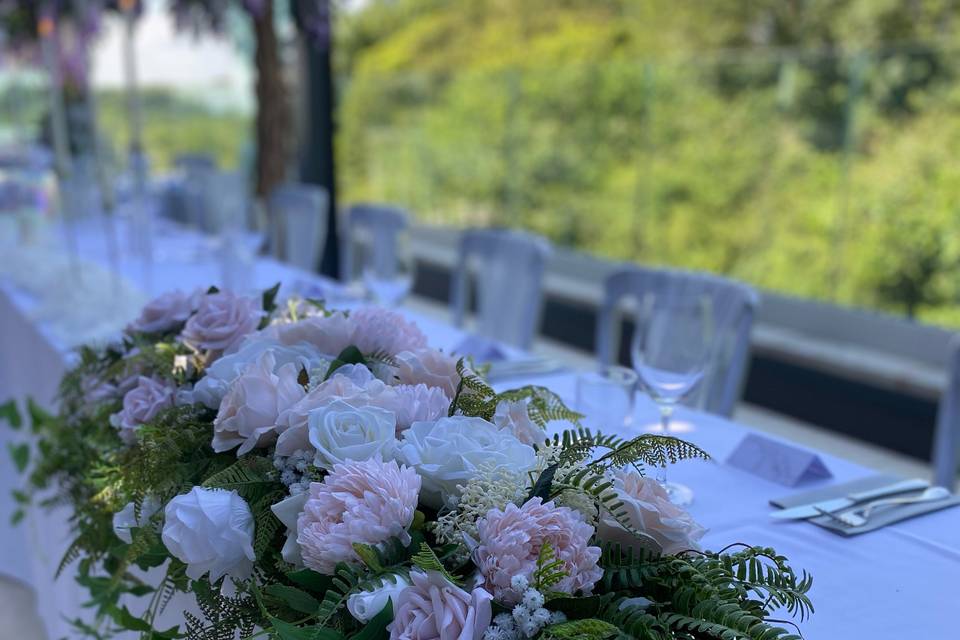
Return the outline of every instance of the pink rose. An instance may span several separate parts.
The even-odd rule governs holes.
[[[469,593],[451,583],[439,572],[412,571],[409,576],[413,584],[401,591],[394,608],[395,612],[394,619],[388,627],[391,640],[480,640],[490,624],[492,616],[492,595],[480,586]]]
[[[332,575],[338,562],[359,563],[359,558],[353,548],[353,543],[378,544],[396,536],[404,544],[409,544],[410,537],[406,530],[412,523],[417,506],[421,480],[413,469],[399,465],[394,461],[384,462],[377,458],[360,461],[348,461],[333,466],[332,472],[319,483],[311,483],[308,498],[297,520],[297,540],[305,566],[326,575]]]
[[[151,421],[164,409],[173,406],[175,387],[171,384],[165,381],[139,376],[136,385],[124,395],[122,410],[110,417],[111,424],[120,430],[120,437],[128,444],[134,444],[136,440],[135,432],[143,424]]]
[[[456,370],[456,366],[458,359],[431,348],[425,348],[412,351],[405,351],[396,355],[397,367],[396,377],[400,383],[412,385],[421,384],[442,389],[448,397],[453,398],[460,378]]]
[[[474,560],[488,588],[498,600],[508,604],[516,604],[523,595],[512,588],[511,579],[519,574],[530,580],[535,570],[540,550],[545,541],[549,542],[566,575],[563,579],[551,587],[552,590],[573,595],[579,591],[589,595],[594,584],[602,577],[603,571],[597,564],[601,554],[600,547],[588,545],[595,530],[576,512],[566,507],[556,507],[552,501],[544,503],[538,496],[529,500],[520,507],[509,503],[504,510],[492,509],[476,523],[480,545],[474,550]]]
[[[188,295],[179,290],[175,290],[162,294],[147,304],[141,312],[140,316],[127,327],[127,333],[140,332],[153,333],[172,330],[183,324],[198,306],[203,293],[198,290]]]
[[[529,445],[541,445],[547,437],[544,429],[537,424],[530,418],[528,410],[529,398],[515,401],[503,400],[497,404],[492,422],[500,429],[505,429],[514,435],[522,442]]]
[[[199,350],[213,351],[216,357],[235,349],[247,335],[256,330],[263,314],[258,302],[254,298],[238,296],[227,290],[219,293],[204,295],[195,314],[188,319],[182,333],[184,342]]]
[[[636,535],[626,530],[607,513],[602,514],[597,530],[599,538],[604,541],[617,541],[626,546],[642,547],[673,554],[690,549],[699,549],[698,542],[706,532],[685,510],[671,502],[665,489],[654,479],[642,476],[635,470],[631,469],[619,472],[614,479],[614,486],[633,527],[651,540],[638,539]]]
[[[219,452],[227,451],[240,445],[236,455],[241,456],[257,446],[266,446],[275,435],[274,428],[280,413],[293,405],[305,396],[305,391],[298,381],[299,368],[292,362],[278,368],[275,374],[276,360],[272,351],[265,351],[253,362],[248,365],[233,383],[221,403],[214,424],[213,450]]]

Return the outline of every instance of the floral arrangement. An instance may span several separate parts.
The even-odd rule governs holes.
[[[472,363],[428,347],[426,335],[397,312],[381,309],[327,310],[320,301],[291,300],[277,309],[275,286],[259,300],[226,292],[168,293],[150,303],[117,344],[80,350],[78,363],[62,381],[58,416],[30,407],[37,446],[14,446],[14,459],[30,480],[19,502],[70,503],[76,537],[62,561],[90,591],[96,619],[72,621],[78,630],[94,638],[129,629],[148,638],[206,640],[269,637],[285,640],[477,640],[659,638],[798,638],[773,616],[779,609],[802,618],[811,612],[809,575],[797,575],[774,550],[737,544],[718,552],[702,551],[697,543],[705,531],[643,471],[684,458],[707,458],[707,453],[681,440],[653,433],[627,440],[582,429],[578,418],[550,389],[531,385],[497,394]],[[165,630],[154,626],[167,605],[185,609],[180,624]],[[10,403],[1,410],[16,427],[21,421]]]

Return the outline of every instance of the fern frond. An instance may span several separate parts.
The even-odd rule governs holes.
[[[346,603],[347,598],[358,589],[362,575],[354,568],[344,563],[339,563],[331,580],[331,587],[325,592],[317,613],[317,626],[327,625],[330,621]]]
[[[449,572],[437,556],[433,550],[426,542],[422,542],[419,547],[419,551],[410,558],[413,565],[425,571],[433,571],[441,573],[449,582],[458,585],[462,585],[462,580],[458,578]]]
[[[466,359],[462,358],[457,362],[456,369],[460,378],[447,415],[451,416],[456,415],[458,411],[463,415],[481,417],[487,420],[492,419],[496,409],[497,395],[493,388],[491,387],[466,365]]]
[[[568,574],[564,567],[564,563],[556,554],[554,549],[549,540],[544,540],[539,551],[536,566],[533,575],[533,586],[542,593],[547,594],[552,586],[564,579]]]
[[[575,427],[580,427],[580,421],[583,415],[568,408],[559,395],[545,387],[532,385],[506,391],[496,396],[496,402],[504,400],[509,401],[528,400],[527,409],[528,415],[533,422],[542,428],[546,427],[550,421],[564,421],[572,423]]]
[[[641,463],[648,466],[659,467],[665,467],[669,463],[673,464],[680,460],[697,458],[709,461],[710,457],[705,451],[693,444],[672,436],[657,434],[643,434],[621,444],[589,465],[595,470],[603,470]]]

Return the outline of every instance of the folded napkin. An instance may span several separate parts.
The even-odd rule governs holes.
[[[453,352],[461,356],[467,356],[471,357],[478,363],[496,362],[506,360],[509,356],[508,351],[496,341],[485,337],[473,334],[469,334],[456,346],[453,348]]]
[[[867,522],[859,527],[847,527],[826,516],[819,516],[807,521],[846,537],[854,536],[872,531],[900,521],[960,504],[960,496],[952,495],[942,500],[887,507],[874,511]],[[890,485],[904,479],[891,475],[875,475],[849,482],[769,500],[771,505],[782,508],[789,508],[844,496],[852,493],[866,491]],[[841,510],[841,513],[864,507],[867,502]],[[915,493],[887,497],[905,497],[919,493]]]

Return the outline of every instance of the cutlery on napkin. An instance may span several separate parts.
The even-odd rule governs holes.
[[[770,513],[770,518],[783,520],[804,519],[822,515],[822,511],[833,512],[876,499],[907,492],[925,489],[930,485],[924,479],[915,478],[894,483],[872,489],[850,493],[836,498],[816,501]]]

